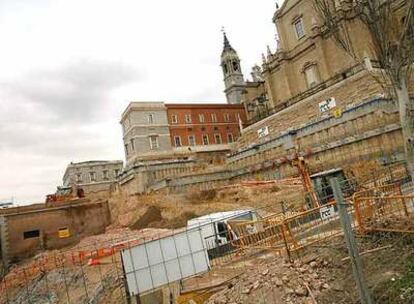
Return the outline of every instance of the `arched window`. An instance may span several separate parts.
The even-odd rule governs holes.
[[[237,62],[235,61],[232,62],[233,66],[233,70],[235,71],[239,71],[239,66]]]

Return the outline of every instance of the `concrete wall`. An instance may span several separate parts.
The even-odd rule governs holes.
[[[56,249],[76,243],[82,238],[91,235],[99,234],[105,232],[105,227],[110,224],[110,213],[107,202],[101,202],[97,203],[83,203],[51,208],[46,208],[42,206],[35,209],[30,208],[26,211],[20,207],[16,213],[12,213],[14,208],[10,208],[7,213],[0,215],[2,219],[0,222],[1,234],[1,240],[3,252],[3,259],[7,259],[7,262],[15,262],[21,259],[35,254],[37,250],[44,249]],[[59,237],[59,229],[67,228],[70,234],[69,237]],[[38,231],[39,235],[34,237],[25,237],[25,232]],[[6,247],[2,244],[9,244]]]
[[[318,172],[337,167],[342,167],[356,177],[360,173],[357,169],[359,165],[369,162],[379,168],[384,165],[403,161],[403,144],[396,103],[392,100],[380,99],[375,99],[350,106],[344,111],[341,117],[336,118],[332,116],[322,117],[315,121],[291,129],[291,133],[285,132],[280,136],[240,150],[229,156],[227,169],[215,172],[207,172],[177,177],[171,180],[164,180],[152,186],[153,191],[182,192],[194,189],[202,190],[215,188],[244,179],[251,179],[266,180],[283,178],[298,175],[298,169],[290,163],[297,152],[305,157],[311,173]]]

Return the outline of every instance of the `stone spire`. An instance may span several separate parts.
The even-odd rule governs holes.
[[[244,77],[241,70],[240,59],[235,51],[231,45],[227,36],[223,29],[223,51],[221,55],[221,65],[223,73],[225,86],[225,91],[228,103],[233,104],[237,104],[241,103],[242,92],[243,93],[245,89],[245,84]]]
[[[234,51],[234,50],[231,45],[229,41],[225,31],[223,29],[223,53],[227,51]]]

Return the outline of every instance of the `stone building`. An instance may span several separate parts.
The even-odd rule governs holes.
[[[387,95],[382,85],[377,82],[372,75],[380,75],[380,68],[370,46],[370,35],[366,28],[357,20],[348,23],[350,36],[359,57],[364,58],[363,63],[356,63],[340,48],[325,29],[315,10],[313,0],[287,0],[274,14],[273,19],[278,35],[278,39],[275,53],[268,48],[267,56],[263,55],[262,69],[252,84],[246,83],[245,90],[242,96],[242,102],[245,106],[248,121],[234,150],[228,161],[231,166],[241,166],[259,164],[264,155],[269,159],[273,158],[273,149],[260,153],[258,147],[289,134],[295,134],[295,130],[324,121],[329,117],[337,117],[337,123],[341,120],[347,130],[356,121],[343,121],[342,114],[354,107],[360,111],[362,105],[380,99]],[[299,151],[310,150],[322,142],[326,142],[335,129],[333,125],[324,124],[323,133],[320,128],[318,139],[308,136],[308,140],[303,141],[293,135],[293,147]],[[335,1],[336,9],[339,14],[345,14],[347,9],[347,1]],[[413,79],[409,87],[411,96],[414,95]],[[290,151],[286,150],[277,156],[289,155]],[[401,142],[395,150],[401,151]],[[372,125],[371,121],[366,121],[366,126]],[[360,135],[355,127],[355,136]],[[356,157],[359,152],[354,149]],[[250,155],[247,159],[242,155]],[[383,102],[381,106],[389,103]],[[345,134],[352,135],[350,131]],[[387,112],[387,108],[381,111]]]
[[[86,199],[82,199],[70,203],[50,208],[46,207],[45,204],[40,204],[18,207],[4,209],[0,209],[0,260],[7,266],[30,256],[34,255],[41,250],[49,250],[58,249],[78,243],[83,238],[92,235],[104,233],[106,227],[111,223],[109,206],[107,201],[103,201],[92,203]]]
[[[304,157],[311,172],[315,173],[334,168],[341,167],[352,176],[366,173],[365,166],[379,169],[383,166],[393,165],[400,166],[404,164],[404,147],[397,103],[373,76],[379,76],[382,71],[370,47],[370,35],[362,24],[356,20],[349,21],[350,39],[354,42],[355,52],[365,60],[357,63],[338,47],[321,22],[311,0],[287,0],[275,12],[273,18],[278,34],[277,44],[274,52],[268,47],[267,54],[262,56],[262,67],[254,66],[252,72],[252,81],[245,80],[239,67],[240,61],[235,50],[231,47],[226,34],[224,38],[224,47],[221,59],[228,102],[239,102],[239,97],[246,110],[247,122],[227,159],[227,165],[214,172],[203,172],[179,176],[171,180],[165,179],[156,184],[156,190],[185,191],[192,188],[203,189],[229,184],[240,179],[273,179],[298,175],[298,170],[291,161],[299,155]],[[348,1],[335,1],[336,10],[342,16],[348,11]],[[414,98],[414,77],[408,85],[410,97]],[[400,6],[405,1],[396,1]],[[235,68],[229,68],[234,62]]]
[[[108,191],[111,185],[115,182],[122,171],[123,167],[123,161],[119,160],[113,161],[88,161],[76,163],[70,163],[67,167],[63,177],[63,185],[65,186],[76,185],[82,188],[86,193],[96,193],[102,191]]]

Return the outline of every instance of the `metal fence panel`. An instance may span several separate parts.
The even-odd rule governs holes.
[[[143,243],[131,248],[125,249],[121,253],[124,266],[127,284],[130,295],[134,296],[148,292],[164,285],[208,271],[210,266],[206,248],[204,242],[200,227],[189,230],[183,231],[173,235]]]

